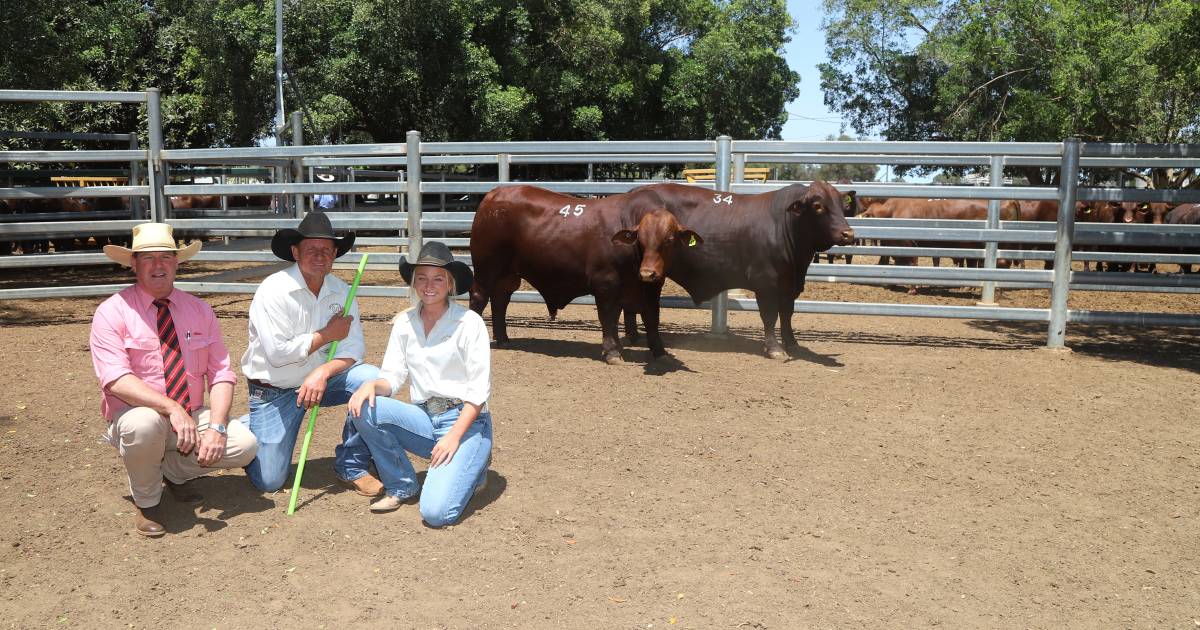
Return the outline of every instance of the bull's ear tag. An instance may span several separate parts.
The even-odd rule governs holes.
[[[695,247],[697,244],[697,239],[695,235],[690,235],[688,243],[688,247]]]

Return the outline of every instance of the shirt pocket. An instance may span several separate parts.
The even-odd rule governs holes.
[[[164,372],[159,340],[155,337],[127,337],[124,341],[124,346],[130,362],[130,366],[136,376],[142,378],[147,375]]]
[[[187,332],[184,340],[185,352],[185,363],[187,370],[190,374],[202,376],[207,373],[210,346],[215,340],[194,332]]]

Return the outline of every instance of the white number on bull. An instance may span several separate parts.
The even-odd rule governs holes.
[[[568,204],[560,209],[558,213],[562,216],[566,217],[572,215],[577,217],[582,215],[587,204],[581,204],[575,205],[572,209],[572,206]]]
[[[723,202],[728,205],[732,205],[733,198],[732,194],[724,196],[718,193],[713,198],[713,203],[718,204]]]

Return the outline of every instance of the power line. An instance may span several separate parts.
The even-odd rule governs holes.
[[[809,116],[785,110],[788,116],[806,120],[836,124],[841,124],[843,121],[839,118],[826,118]]]

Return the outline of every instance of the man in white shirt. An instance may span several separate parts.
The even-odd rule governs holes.
[[[249,386],[249,428],[260,441],[257,456],[245,470],[253,485],[265,491],[277,491],[285,482],[299,431],[307,410],[318,404],[324,407],[344,405],[359,386],[378,377],[378,368],[363,363],[365,348],[357,301],[344,316],[342,312],[350,286],[332,274],[333,260],[350,251],[355,235],[337,236],[324,212],[310,212],[296,229],[281,229],[272,239],[272,250],[277,257],[297,263],[266,278],[256,291],[249,313],[249,345],[240,362]],[[371,454],[349,419],[343,426],[342,443],[335,449],[335,470],[340,482],[366,497],[381,494],[383,485],[367,471]],[[325,362],[329,342],[339,341],[334,359]]]

